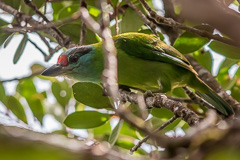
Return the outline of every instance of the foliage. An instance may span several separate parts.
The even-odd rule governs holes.
[[[74,83],[68,80],[60,80],[53,78],[47,78],[39,75],[30,78],[18,80],[15,95],[8,95],[6,92],[7,88],[4,83],[0,83],[0,100],[2,104],[8,111],[10,116],[14,116],[26,124],[30,125],[29,111],[35,119],[35,123],[39,123],[42,128],[44,125],[44,117],[51,114],[62,126],[61,131],[55,131],[62,135],[66,135],[69,133],[82,137],[71,129],[84,129],[89,137],[101,142],[108,141],[112,146],[117,147],[124,152],[134,146],[135,141],[143,138],[144,134],[137,129],[132,127],[114,114],[114,105],[108,96],[103,96],[104,90],[102,86],[86,82],[78,82]],[[182,53],[191,55],[201,65],[211,72],[214,70],[218,72],[216,76],[218,81],[225,90],[229,90],[231,94],[236,100],[240,101],[240,72],[238,65],[240,56],[239,52],[240,48],[214,40],[185,31],[178,36],[173,45],[177,49]],[[125,1],[121,1],[112,0],[109,6],[110,10],[114,11],[118,8],[119,33],[132,32],[139,32],[151,34],[151,30],[143,24],[144,23],[134,10],[126,6]],[[70,18],[80,8],[80,1],[52,1],[47,2],[43,0],[33,0],[31,1],[43,14],[45,7],[52,11],[49,19],[55,22]],[[9,42],[14,40],[16,35],[23,35],[22,39],[14,55],[13,62],[15,64],[21,61],[21,57],[24,52],[27,43],[29,43],[29,35],[35,33],[25,32],[18,32],[14,33],[2,32],[2,29],[9,26],[20,25],[15,18],[11,22],[7,22],[0,17],[0,44],[3,48],[8,47]],[[159,109],[155,108],[147,112],[147,116],[143,118],[141,111],[136,105],[126,105],[126,108],[139,118],[144,119],[147,124],[153,129],[157,128],[173,116],[173,113],[163,108]],[[73,42],[78,43],[80,38],[81,24],[81,19],[61,25],[57,27],[63,34],[69,37]],[[33,17],[39,17],[33,10],[22,1],[8,0],[3,0],[6,4],[27,14]],[[96,21],[101,22],[101,11],[97,1],[87,1],[87,8],[90,14]],[[177,128],[182,128],[185,132],[189,127],[185,121],[178,119],[172,123],[160,133],[161,135],[168,131],[173,131]],[[90,44],[95,43],[101,40],[98,35],[89,28],[87,28],[87,34],[85,44]],[[213,51],[225,57],[225,59],[220,66],[213,68]],[[212,34],[214,29],[207,25],[195,24],[191,26],[206,31]],[[180,89],[175,89],[172,93],[168,93],[169,96],[180,97],[186,97],[186,94]],[[152,145],[147,149],[141,148],[135,153],[139,155],[146,155],[150,148],[154,148],[155,143],[147,142]],[[37,88],[39,87],[37,81],[41,81],[45,84],[50,84],[48,90],[39,92]],[[112,13],[111,20],[111,31],[114,36],[116,33],[116,22]],[[57,39],[51,35],[47,35],[47,40],[53,44],[58,43]],[[198,105],[192,105],[194,109],[201,113],[206,112]],[[168,35],[164,33],[159,33],[161,39],[168,43],[167,39]],[[216,157],[220,159],[222,157],[214,152],[205,159]],[[145,11],[139,2],[132,1],[140,10]],[[233,149],[230,154],[240,155]],[[37,68],[45,68],[38,64]],[[154,8],[152,2],[147,2]],[[237,71],[233,73],[234,65]],[[174,9],[178,12],[177,4]],[[33,73],[38,72],[33,69]],[[10,61],[5,63],[11,63]]]

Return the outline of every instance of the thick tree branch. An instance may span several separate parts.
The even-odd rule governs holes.
[[[183,106],[183,104],[179,102],[177,102],[167,98],[165,95],[161,94],[154,94],[152,95],[146,95],[145,98],[146,107],[149,108],[159,108],[163,107],[167,109],[172,111],[174,114],[175,115],[179,117],[186,122],[191,126],[197,125],[198,124],[200,120],[199,118],[194,112],[187,108]],[[134,93],[126,91],[121,90],[120,93],[120,97],[122,101],[128,101],[132,103],[138,104],[138,95]]]
[[[3,157],[12,159],[12,153],[18,159],[28,159],[30,156],[34,159],[38,159],[40,155],[44,159],[59,159],[84,160],[96,159],[101,160],[111,159],[126,160],[131,160],[129,159],[138,160],[144,159],[147,157],[139,158],[131,157],[128,155],[112,149],[105,142],[93,145],[94,146],[85,145],[86,141],[82,141],[74,139],[67,138],[61,135],[53,134],[48,134],[38,133],[25,129],[21,129],[17,127],[8,127],[0,125],[0,143],[5,145],[0,146],[1,150],[0,151],[1,156]],[[21,154],[15,154],[20,152],[21,150]]]

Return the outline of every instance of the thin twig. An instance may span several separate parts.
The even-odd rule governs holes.
[[[68,36],[64,35],[64,38],[62,38],[56,33],[57,32],[50,27],[57,25],[52,23],[44,24],[39,24],[39,22],[35,20],[30,16],[13,8],[10,6],[5,4],[4,2],[0,1],[0,8],[5,11],[14,16],[19,24],[20,26],[20,22],[24,21],[28,23],[30,27],[18,27],[14,26],[14,28],[4,28],[3,31],[8,32],[24,32],[31,31],[31,29],[38,28],[36,27],[40,26],[41,30],[44,30],[44,32],[50,35],[56,39],[60,45],[65,47],[68,48],[69,48],[76,45],[75,44],[74,42],[70,40]],[[63,22],[66,23],[68,22],[76,19],[73,18],[74,14],[69,21],[69,19]],[[63,24],[62,20],[61,22],[56,23],[58,24]],[[46,28],[47,27],[49,28]]]
[[[87,27],[84,21],[81,21],[81,25],[80,38],[79,45],[83,45],[85,41],[87,33]],[[85,0],[80,0],[81,9],[82,8],[86,8],[87,10],[87,4]]]
[[[47,55],[39,46],[38,48],[38,45],[30,39],[27,40],[32,44],[42,53],[45,58]]]
[[[47,61],[51,59],[55,52],[56,52],[62,48],[62,46],[58,45],[59,46],[55,47],[56,48],[51,51],[53,52],[49,52],[51,53],[47,56],[43,58],[45,58],[45,61]]]
[[[45,22],[46,20],[46,22],[51,24],[51,23],[44,14],[41,13],[38,9],[35,4],[34,4],[29,0],[24,0],[25,3],[37,14],[41,17],[42,17]],[[56,32],[59,36],[60,37],[63,39],[65,38],[62,32],[53,25],[51,28],[55,31],[56,31]]]
[[[173,117],[168,120],[168,121],[164,123],[157,129],[152,132],[155,133],[156,133],[162,130],[170,124],[174,122],[178,117],[174,115]],[[141,140],[132,148],[130,150],[130,154],[134,154],[132,153],[138,150],[137,149],[141,147],[141,145],[145,142],[150,138],[148,134],[147,136],[146,136]]]
[[[14,81],[18,81],[31,78],[37,75],[38,75],[44,71],[42,70],[38,70],[40,71],[37,71],[28,76],[20,78],[16,78],[5,80],[0,81],[0,83],[2,83]]]
[[[44,30],[44,31],[48,29],[53,27],[54,26],[59,26],[63,24],[69,23],[79,19],[80,17],[80,13],[78,12],[76,12],[69,18],[57,21],[52,23],[42,24],[34,25],[30,27],[21,27],[7,28],[3,28],[4,31],[9,32],[32,32],[40,30]]]

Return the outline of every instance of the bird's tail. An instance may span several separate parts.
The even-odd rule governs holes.
[[[218,96],[216,92],[211,89],[210,87],[197,77],[198,83],[200,82],[202,84],[198,84],[202,87],[199,88],[199,91],[196,91],[197,96],[198,95],[206,101],[216,108],[217,112],[218,111],[227,117],[228,117],[234,114],[234,112],[231,106],[224,100],[219,96]]]

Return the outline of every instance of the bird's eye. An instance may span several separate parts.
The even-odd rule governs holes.
[[[72,56],[69,58],[71,64],[72,63],[76,63],[78,61],[79,57],[77,56]]]

